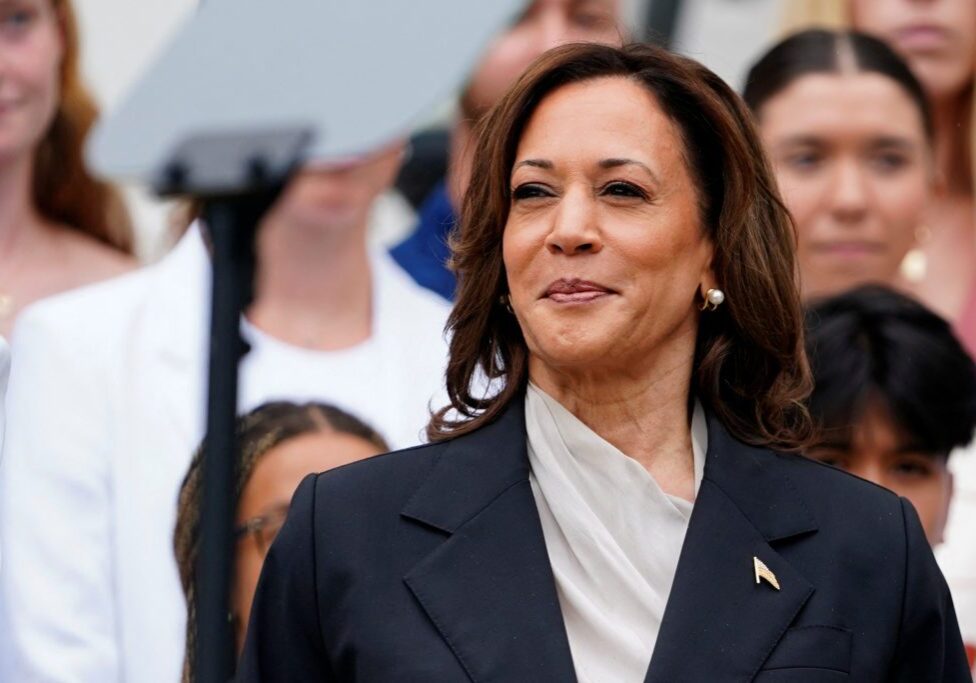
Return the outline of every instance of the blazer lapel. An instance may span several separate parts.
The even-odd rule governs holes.
[[[473,682],[522,680],[575,681],[574,668],[539,518],[529,482],[523,405],[518,399],[497,422],[471,435],[454,440],[402,512],[404,517],[445,532],[449,537],[406,575],[405,581]]]
[[[660,632],[646,679],[647,683],[712,680],[750,681],[814,591],[812,585],[775,550],[774,542],[816,531],[816,522],[796,494],[788,479],[772,473],[762,462],[774,456],[734,441],[716,419],[709,419],[709,449],[703,482],[699,491]],[[764,579],[757,584],[753,560],[758,559],[777,577],[779,590]]]

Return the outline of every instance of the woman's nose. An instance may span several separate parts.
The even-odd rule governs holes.
[[[856,223],[862,220],[868,211],[870,200],[869,180],[865,177],[865,172],[855,160],[846,160],[837,165],[831,189],[831,209],[838,221],[844,223]]]
[[[596,201],[591,192],[576,190],[566,194],[555,210],[551,229],[546,239],[546,246],[551,253],[569,255],[598,252],[603,246],[598,225]]]

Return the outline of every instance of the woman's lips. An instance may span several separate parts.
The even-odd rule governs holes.
[[[576,278],[562,278],[551,283],[544,293],[543,298],[547,298],[557,303],[587,303],[615,293],[613,290],[596,283]]]
[[[915,52],[924,52],[937,51],[943,49],[949,41],[950,33],[948,29],[935,25],[925,25],[908,26],[897,30],[894,36],[896,44],[904,50]]]
[[[840,241],[836,242],[826,242],[813,245],[813,252],[835,259],[846,260],[857,260],[879,256],[885,252],[885,245],[879,243],[866,241]]]

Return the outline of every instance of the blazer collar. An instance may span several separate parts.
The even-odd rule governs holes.
[[[506,489],[519,482],[528,480],[529,471],[523,398],[518,396],[498,419],[475,432],[456,439],[449,443],[429,474],[402,511],[403,515],[448,533],[453,533]]]
[[[767,541],[775,541],[817,530],[816,519],[789,478],[768,466],[774,456],[767,450],[749,446],[734,439],[713,413],[708,413],[708,446],[704,478],[714,483],[725,493],[760,532]]]
[[[528,478],[529,468],[525,438],[524,402],[519,395],[496,421],[475,432],[450,442],[428,476],[403,509],[404,515],[451,534],[503,490],[515,483]],[[789,479],[774,473],[762,463],[770,457],[768,452],[736,441],[714,415],[708,412],[708,442],[704,478],[719,487],[769,542],[817,530],[816,520]]]
[[[720,670],[724,680],[751,680],[815,590],[808,580],[774,549],[775,542],[817,531],[816,521],[794,486],[772,463],[777,456],[734,440],[713,415],[709,419],[709,443],[704,479],[696,501],[646,681],[652,683],[680,680],[709,680]],[[757,580],[754,561],[759,560],[776,576],[779,588]]]
[[[523,403],[518,397],[496,422],[450,443],[426,479],[402,511],[402,516],[449,534],[446,540],[405,574],[405,582],[472,681],[532,680],[575,681],[574,667],[534,497],[529,486]]]
[[[573,665],[540,523],[529,483],[523,400],[517,397],[497,421],[449,443],[402,511],[404,517],[448,534],[448,538],[404,577],[407,584],[473,680],[574,680]],[[775,550],[771,543],[816,531],[817,523],[789,479],[768,465],[777,456],[734,440],[712,414],[708,417],[709,433],[705,472],[679,562],[676,576],[646,681],[709,680],[716,671],[728,672],[731,678],[750,680],[813,592],[813,586]],[[755,582],[753,558],[758,558],[777,576],[781,590]]]

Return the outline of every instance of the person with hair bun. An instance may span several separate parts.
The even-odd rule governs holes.
[[[815,435],[805,403],[812,383],[804,350],[802,309],[795,279],[794,231],[747,108],[725,82],[701,65],[657,47],[578,44],[553,49],[534,62],[483,121],[452,254],[459,279],[446,381],[450,405],[435,413],[427,431],[433,443],[308,477],[297,490],[286,522],[269,552],[252,608],[238,681],[531,681],[634,682],[791,680],[970,681],[951,600],[912,505],[888,491],[799,455]]]
[[[316,403],[299,404],[278,401],[264,404],[239,418],[237,427],[238,457],[235,470],[236,480],[237,518],[234,579],[231,594],[231,613],[238,655],[242,648],[253,596],[267,551],[285,520],[292,494],[305,475],[330,469],[389,450],[388,445],[376,431],[356,417],[331,405]],[[200,540],[200,513],[205,445],[200,444],[180,489],[174,539],[174,547],[187,606],[186,647],[182,679],[184,683],[193,683],[197,650],[197,607],[196,569]]]
[[[84,141],[99,112],[81,80],[78,26],[70,0],[10,0],[0,5],[0,334],[10,334],[17,314],[27,305],[46,296],[120,274],[134,268],[132,228],[120,195],[109,185],[93,178],[84,165]]]

